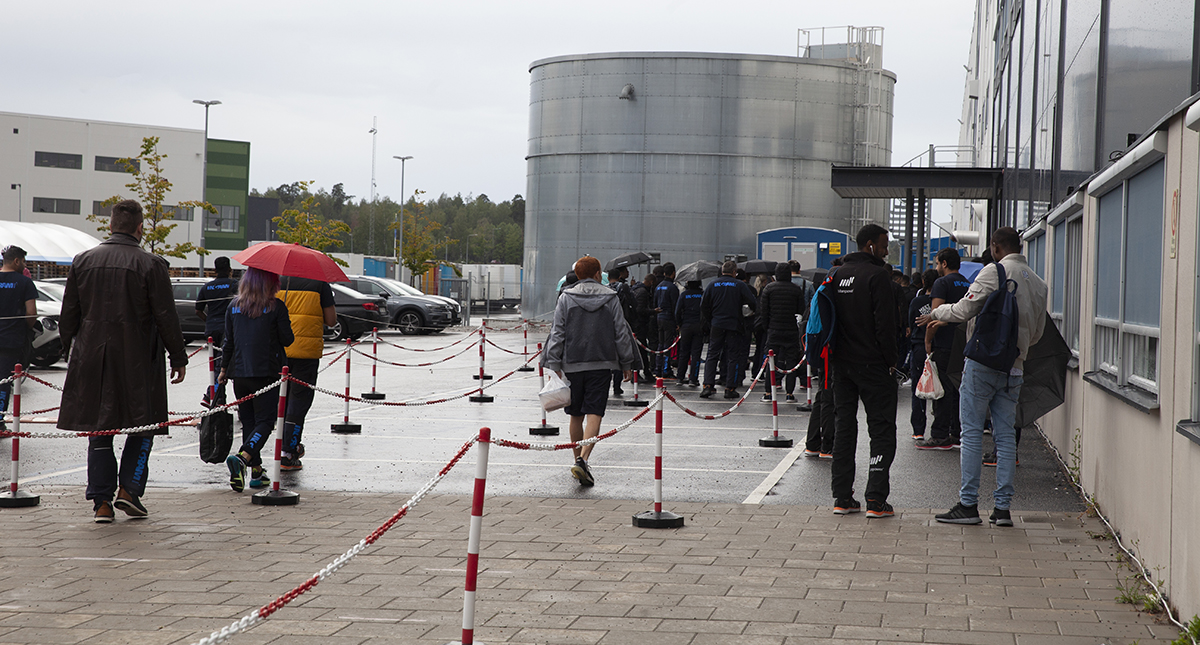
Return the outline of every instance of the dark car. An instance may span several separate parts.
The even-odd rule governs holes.
[[[357,339],[376,328],[386,328],[388,320],[385,298],[362,294],[342,284],[331,284],[337,313],[337,321],[334,327],[325,327],[325,340]]]
[[[349,276],[348,286],[363,294],[385,298],[388,317],[393,326],[406,335],[435,333],[455,323],[455,308],[439,297],[420,294],[414,295],[405,289],[406,285],[389,279],[370,276]]]
[[[185,341],[206,340],[205,322],[196,314],[196,300],[202,287],[211,280],[203,278],[196,278],[180,277],[171,279],[172,287],[177,311]]]

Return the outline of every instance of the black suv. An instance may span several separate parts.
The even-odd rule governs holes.
[[[385,298],[388,315],[392,325],[406,335],[436,333],[453,324],[455,311],[453,307],[437,297],[422,295],[411,295],[403,289],[403,285],[389,279],[370,276],[349,276],[348,286],[361,293]]]

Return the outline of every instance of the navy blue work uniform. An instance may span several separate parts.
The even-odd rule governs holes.
[[[203,313],[205,317],[205,335],[212,338],[215,346],[219,348],[223,345],[227,309],[231,300],[237,295],[238,281],[231,278],[217,278],[203,285],[196,299],[196,309],[198,314]]]
[[[934,402],[934,418],[930,428],[930,439],[939,443],[956,443],[961,431],[959,416],[959,391],[952,378],[950,365],[954,340],[958,324],[948,324],[935,332],[932,344],[932,358],[938,369],[939,377],[946,395]],[[936,279],[930,293],[931,299],[941,298],[947,304],[953,304],[965,297],[970,287],[970,282],[956,271]]]
[[[931,296],[923,291],[913,298],[909,305],[906,319],[906,323],[910,331],[908,338],[911,349],[911,356],[909,367],[911,402],[910,420],[912,428],[912,436],[916,438],[924,436],[927,421],[926,410],[926,400],[915,395],[917,385],[923,373],[926,354],[924,344],[926,328],[915,324],[915,319],[920,316],[931,313]],[[936,410],[937,402],[933,402]]]
[[[656,288],[654,294],[654,306],[658,311],[656,318],[658,333],[658,349],[665,352],[654,362],[659,376],[666,377],[671,376],[670,359],[670,351],[666,349],[674,343],[677,334],[678,322],[675,316],[676,305],[680,295],[679,289],[671,279],[664,279]]]
[[[37,301],[37,290],[31,279],[16,271],[0,271],[0,380],[12,376],[16,364],[21,363],[27,367],[31,346],[30,326],[25,317],[27,301]],[[0,412],[7,412],[11,391],[11,383],[0,386]]]
[[[273,383],[287,360],[285,350],[295,340],[287,307],[282,300],[276,298],[270,308],[253,318],[245,314],[237,304],[227,308],[222,366],[227,378],[233,379],[235,395],[239,400]],[[242,427],[243,443],[239,450],[250,456],[250,467],[262,467],[261,450],[276,423],[279,392],[278,385],[263,394],[238,405],[238,417]]]
[[[709,346],[705,365],[704,386],[712,387],[715,383],[717,362],[721,360],[727,389],[734,389],[741,380],[740,367],[747,357],[749,348],[747,322],[743,314],[743,305],[747,305],[752,311],[757,309],[757,299],[752,289],[746,283],[731,276],[721,276],[704,290],[701,302],[702,315],[710,328]]]
[[[703,340],[703,319],[701,310],[702,290],[698,289],[685,289],[680,295],[675,308],[675,318],[680,327],[680,340],[678,348],[678,356],[677,375],[681,384],[688,382],[698,386]]]

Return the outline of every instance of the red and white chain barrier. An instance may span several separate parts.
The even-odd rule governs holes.
[[[529,429],[530,435],[548,436],[559,435],[559,428],[556,426],[549,426],[547,423],[546,411],[540,404],[539,399],[539,408],[541,411],[541,425]],[[544,368],[539,360],[538,370],[539,378],[539,393],[545,386]],[[538,342],[536,356],[542,354],[542,344]],[[529,365],[527,360],[526,365]]]
[[[280,489],[283,436],[286,420],[286,414],[289,389],[288,382],[291,378],[289,373],[289,369],[286,365],[282,370],[277,410],[277,418],[275,432],[274,452],[272,464],[272,481],[270,489],[256,493],[252,496],[252,503],[262,505],[274,506],[299,504],[299,495],[292,491]]]
[[[639,398],[639,370],[633,370],[632,379],[633,399],[624,401],[623,405],[627,407],[646,407],[649,403]]]
[[[732,414],[735,410],[743,404],[748,396],[753,392],[755,387],[761,378],[768,362],[764,360],[763,364],[758,373],[751,382],[746,391],[734,405],[725,411],[715,415],[705,415],[697,412],[686,407],[681,403],[668,391],[664,392],[663,396],[674,404],[682,411],[691,416],[705,420],[716,420]]]
[[[682,336],[677,335],[671,345],[662,350],[654,350],[649,348],[634,336],[634,339],[638,346],[649,353],[661,355],[669,352],[677,346]]]
[[[774,350],[768,350],[767,360],[769,367],[770,398],[772,406],[772,435],[759,440],[759,445],[763,447],[791,447],[793,443],[791,439],[788,439],[779,435],[778,396],[778,389],[776,381],[775,357]]]
[[[486,336],[486,330],[481,326],[480,335],[480,340],[478,344],[480,364],[478,374],[473,377],[481,383],[477,393],[468,397],[469,402],[484,403],[491,403],[495,400],[493,396],[485,394],[483,385],[485,380],[490,380],[493,376],[485,374],[485,347],[488,342]]]
[[[529,341],[528,336],[529,328],[529,324],[523,324],[523,347],[521,355],[527,359],[529,355]],[[524,372],[533,371],[534,368],[526,363],[517,370]],[[497,345],[494,345],[498,348],[507,351]]]
[[[20,465],[19,459],[20,449],[20,438],[23,434],[20,429],[22,383],[24,374],[22,365],[18,364],[14,368],[14,374],[12,384],[12,396],[14,432],[11,443],[11,474],[9,490],[6,494],[0,494],[0,508],[37,506],[40,502],[40,496],[19,489]]]
[[[377,363],[381,363],[392,366],[406,368],[427,367],[447,362],[465,353],[475,346],[479,341],[467,346],[460,351],[450,356],[431,362],[414,364],[391,362],[363,352],[355,348],[353,351],[361,355],[371,359]]]
[[[351,424],[350,417],[351,377],[351,366],[352,350],[355,351],[351,345],[349,340],[347,340],[347,348],[345,352],[345,400],[343,422],[340,424],[331,424],[331,432],[338,434],[361,434],[361,424]]]
[[[490,428],[484,427],[479,430],[476,476],[474,483],[469,531],[464,591],[464,605],[462,623],[462,645],[472,645],[474,636],[475,606],[483,511],[488,461],[491,439]]]
[[[662,377],[656,380],[655,417],[655,455],[653,509],[633,516],[633,526],[641,528],[678,528],[684,526],[684,520],[683,516],[663,511],[662,507],[663,451],[663,400],[664,386]]]
[[[385,339],[380,339],[380,342],[405,351],[420,352],[434,352],[448,349],[468,340],[481,332],[476,329],[471,331],[464,337],[448,345],[439,348],[427,349],[422,349],[405,347],[389,341]]]
[[[386,398],[385,394],[378,392],[376,388],[377,384],[378,350],[379,339],[378,328],[374,327],[372,334],[372,353],[369,357],[373,360],[371,369],[372,375],[371,391],[361,394],[362,398],[370,400],[382,400]]]

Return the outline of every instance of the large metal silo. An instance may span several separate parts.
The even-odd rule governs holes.
[[[875,209],[838,197],[830,188],[830,164],[889,165],[894,75],[880,68],[876,49],[876,63],[778,56],[698,53],[614,53],[556,57],[535,61],[532,66],[524,267],[523,314],[532,318],[553,310],[555,285],[581,255],[593,255],[603,262],[625,251],[659,251],[663,260],[680,265],[700,259],[718,260],[733,252],[754,257],[757,231],[790,226],[811,226],[850,231],[868,220],[886,224],[883,203]]]

